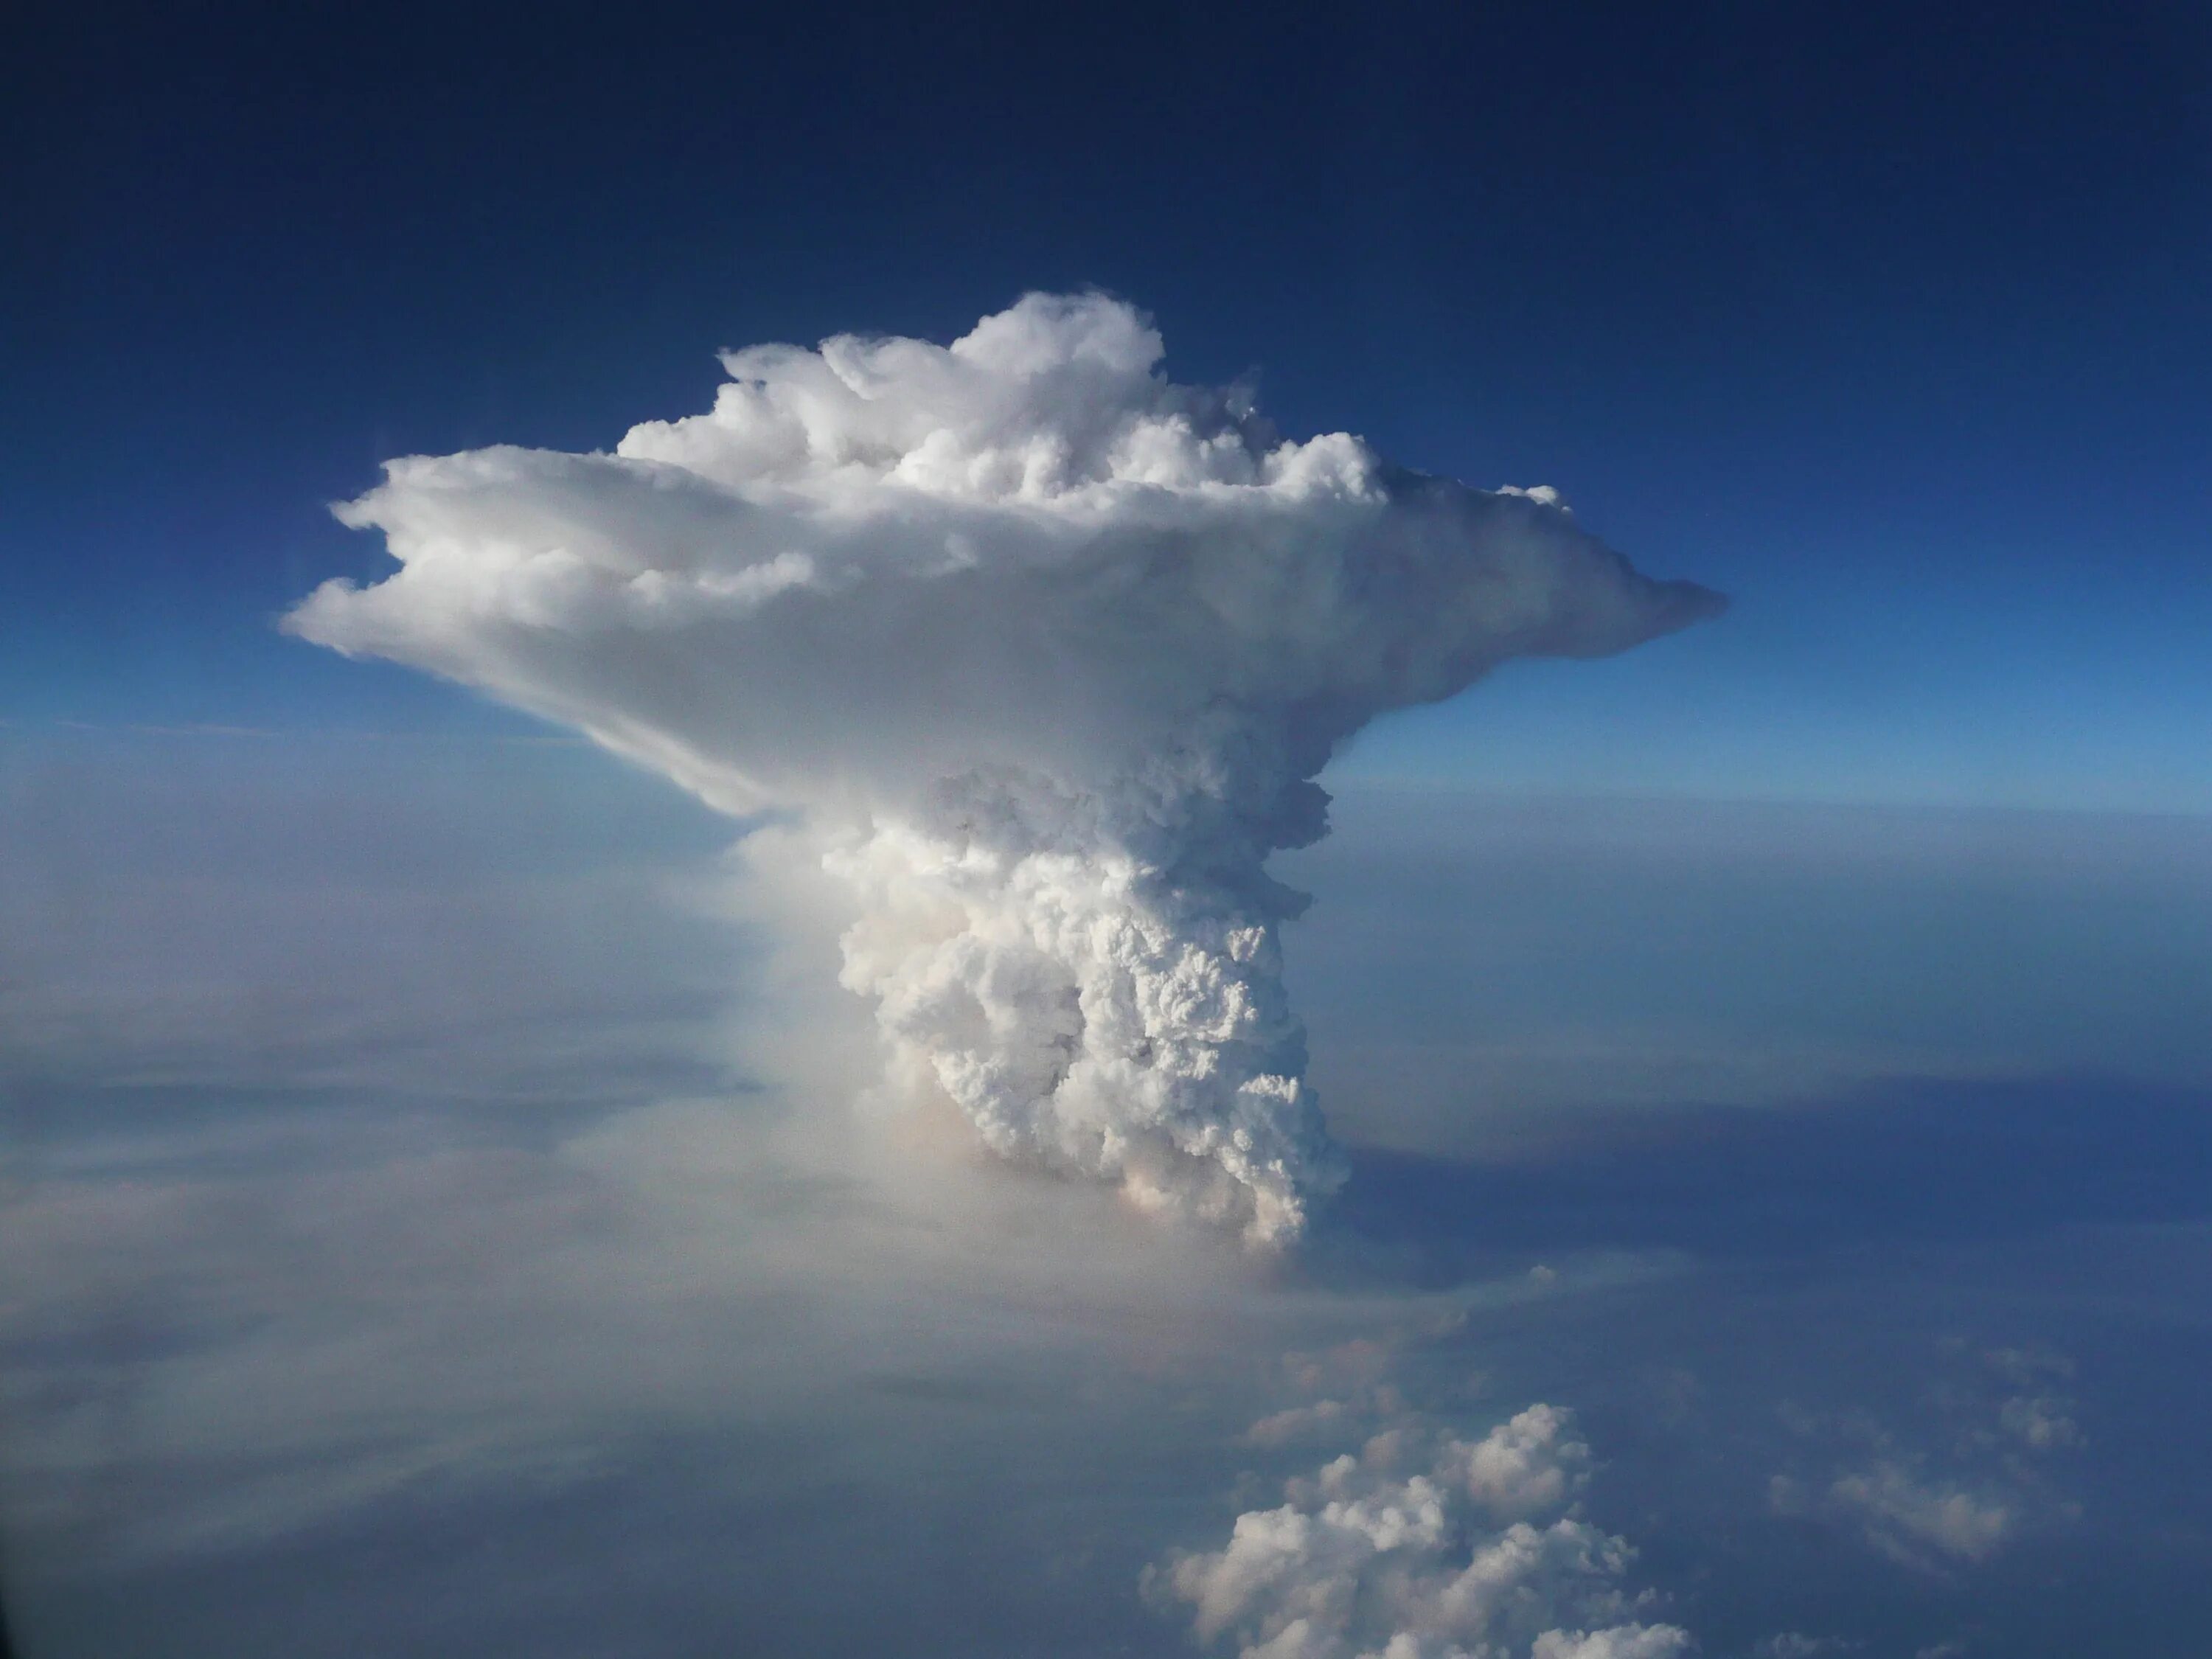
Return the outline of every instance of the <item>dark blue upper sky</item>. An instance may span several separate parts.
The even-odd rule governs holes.
[[[704,407],[719,347],[854,329],[951,336],[1027,288],[1103,284],[1158,314],[1178,380],[1259,374],[1263,403],[1289,430],[1350,428],[1402,461],[1483,483],[1556,483],[1590,525],[1649,568],[1730,590],[1730,619],[1598,670],[1520,670],[1468,708],[1401,719],[1356,763],[1377,769],[1567,785],[2203,808],[2212,787],[2197,730],[2207,700],[2207,368],[2212,368],[2212,24],[2185,5],[1840,5],[1017,10],[224,7],[47,9],[5,67],[4,438],[0,453],[0,713],[14,719],[402,729],[483,720],[457,694],[278,638],[270,618],[325,575],[375,569],[380,550],[326,517],[390,455],[494,442],[605,447],[630,422]]]

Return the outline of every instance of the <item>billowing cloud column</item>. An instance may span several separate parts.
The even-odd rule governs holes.
[[[1338,744],[1383,710],[1449,696],[1509,656],[1611,653],[1712,612],[1718,601],[1693,585],[1650,581],[1577,526],[1546,491],[1491,493],[1391,466],[1348,434],[1283,441],[1240,393],[1179,387],[1157,374],[1162,340],[1139,312],[1102,295],[1030,295],[951,344],[854,337],[727,353],[729,380],[708,414],[634,428],[611,454],[496,448],[389,463],[384,483],[337,511],[347,524],[382,531],[401,568],[373,587],[326,582],[288,619],[304,638],[428,669],[585,732],[731,811],[799,808],[862,905],[846,944],[846,983],[878,998],[895,1076],[948,1093],[999,1152],[1115,1182],[1140,1203],[1231,1222],[1260,1243],[1288,1239],[1339,1175],[1304,1073],[1304,1039],[1281,988],[1276,926],[1304,901],[1263,872],[1267,854],[1324,833],[1326,796],[1311,781]]]

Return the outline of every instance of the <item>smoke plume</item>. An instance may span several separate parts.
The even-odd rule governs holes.
[[[1181,387],[1160,376],[1161,337],[1131,306],[1096,294],[1027,296],[951,344],[853,336],[725,354],[729,379],[708,414],[635,427],[611,454],[498,447],[388,463],[383,484],[337,510],[345,524],[381,531],[400,568],[373,586],[326,582],[287,618],[307,640],[416,665],[586,732],[733,813],[796,809],[860,903],[845,945],[844,983],[876,999],[893,1079],[947,1094],[1001,1154],[1115,1182],[1141,1205],[1228,1222],[1262,1244],[1295,1237],[1312,1200],[1340,1181],[1280,977],[1278,926],[1305,901],[1265,873],[1267,855],[1324,834],[1327,797],[1313,780],[1338,745],[1382,711],[1449,696],[1508,657],[1612,653],[1714,612],[1716,596],[1686,583],[1650,581],[1578,527],[1549,490],[1487,492],[1391,465],[1347,434],[1284,441],[1240,392]]]

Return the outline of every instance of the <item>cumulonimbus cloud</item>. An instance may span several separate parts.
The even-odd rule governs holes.
[[[1144,1205],[1228,1221],[1260,1243],[1287,1240],[1340,1175],[1304,1074],[1304,1040],[1280,982],[1278,927],[1304,901],[1264,872],[1267,855],[1323,834],[1327,797],[1312,781],[1339,744],[1382,711],[1451,696],[1509,657],[1613,653],[1714,612],[1718,599],[1692,584],[1650,580],[1577,526],[1548,490],[1489,492],[1393,466],[1350,434],[1283,441],[1242,392],[1177,386],[1160,374],[1161,337],[1131,306],[1093,294],[1028,296],[951,343],[854,337],[726,353],[729,379],[708,414],[634,427],[610,454],[500,447],[390,462],[383,484],[337,510],[348,525],[381,531],[400,568],[373,586],[326,582],[287,617],[294,633],[344,652],[407,662],[580,730],[732,812],[798,808],[861,905],[845,945],[845,983],[877,999],[895,1078],[949,1094],[1000,1152],[1114,1182]]]

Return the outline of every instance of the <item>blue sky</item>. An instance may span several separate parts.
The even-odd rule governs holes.
[[[2207,437],[2212,431],[2212,30],[2201,7],[2130,4],[1014,9],[50,7],[0,78],[0,1588],[21,1655],[914,1656],[1364,1659],[1395,1632],[1516,1659],[2197,1659],[2212,1614],[2207,1292],[2212,1276],[2212,789]],[[288,636],[277,620],[326,579],[386,577],[381,540],[331,517],[392,458],[507,443],[584,453],[713,401],[720,349],[856,331],[949,342],[1026,292],[1097,287],[1150,312],[1179,384],[1245,378],[1290,436],[1349,429],[1397,463],[1483,486],[1550,484],[1642,570],[1725,592],[1727,614],[1597,660],[1518,660],[1448,702],[1382,714],[1329,764],[1334,833],[1267,865],[1314,906],[1194,856],[1147,923],[1264,1001],[1276,938],[1297,1018],[1270,1060],[1316,1090],[1347,1182],[1276,1255],[1059,1164],[994,1158],[897,1018],[1046,1006],[1047,1048],[1111,1024],[1057,979],[1024,1005],[1024,911],[927,880],[943,825],[886,786],[890,834],[714,811],[644,766],[427,674]],[[826,820],[840,804],[807,770],[965,752],[864,657],[775,702],[770,629],[664,726],[714,759],[719,709]],[[560,651],[513,696],[666,718],[652,628],[632,658]],[[1018,939],[1006,970],[907,998],[884,960],[968,904]],[[1148,672],[1075,653],[1064,678],[1144,713]],[[1128,850],[1073,821],[1074,884]],[[1501,1612],[1447,1582],[1482,1565],[1519,1589]],[[1041,697],[1003,722],[1020,742],[1084,704]],[[1203,945],[1257,919],[1262,971]]]
[[[2185,8],[2029,8],[1983,19],[1903,8],[1715,8],[1661,18],[1626,9],[1426,10],[1253,22],[1132,11],[1085,23],[867,13],[710,27],[678,16],[615,31],[583,9],[441,18],[434,51],[404,11],[371,27],[222,8],[100,29],[54,17],[15,71],[5,496],[8,716],[413,730],[471,719],[448,696],[273,638],[268,619],[325,574],[377,568],[375,546],[325,519],[388,455],[493,441],[605,447],[633,420],[704,407],[719,347],[859,328],[948,337],[1026,288],[1102,283],[1160,318],[1178,380],[1258,374],[1267,409],[1292,433],[1349,428],[1400,460],[1481,483],[1549,482],[1647,568],[1695,576],[1735,596],[1730,623],[1586,675],[1521,673],[1497,696],[1376,735],[1363,763],[1393,775],[1755,795],[2202,809],[2212,794],[2189,712],[2206,701],[2203,438],[2208,200],[2203,27]]]

